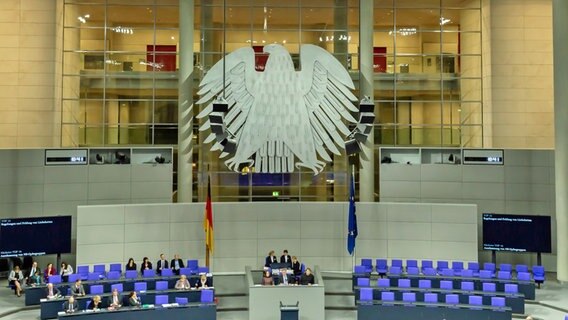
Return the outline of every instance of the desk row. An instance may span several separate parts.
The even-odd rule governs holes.
[[[58,318],[62,320],[153,320],[157,319],[178,320],[194,319],[205,320],[216,320],[216,306],[212,304],[210,305],[190,305],[171,307],[154,307],[132,308],[123,308],[112,310],[102,310],[94,312],[82,311],[71,313],[58,313]]]
[[[133,291],[125,295],[115,293],[95,295],[89,295],[77,297],[58,297],[51,299],[42,299],[40,309],[40,318],[43,319],[55,318],[60,311],[74,310],[72,311],[91,309],[95,307],[99,309],[103,308],[121,306],[131,306],[158,305],[176,303],[180,304],[195,303],[195,302],[209,304],[214,302],[214,290],[209,289],[203,290],[185,290],[149,291],[137,293]],[[100,303],[93,304],[94,299],[100,299]]]
[[[366,284],[368,280],[362,280],[359,283],[359,278],[369,279],[369,285],[374,284],[385,287],[398,287],[401,279],[400,285],[411,287],[422,287],[427,290],[428,286],[434,288],[457,289],[462,289],[462,283],[466,282],[463,286],[467,289],[471,288],[471,283],[473,283],[473,290],[484,291],[491,291],[494,287],[496,292],[505,292],[506,290],[515,291],[515,290],[524,295],[525,299],[534,300],[536,295],[535,286],[535,282],[525,281],[490,279],[455,277],[429,276],[415,276],[397,277],[379,278],[360,275],[353,275],[353,287]],[[408,280],[411,283],[408,285]]]
[[[387,298],[392,294],[395,301],[407,301],[404,299],[414,299],[414,301],[420,301],[432,303],[437,302],[444,303],[447,296],[457,295],[459,303],[469,303],[469,297],[480,297],[483,305],[492,305],[492,298],[501,298],[504,300],[496,299],[495,302],[504,301],[504,305],[512,309],[514,313],[523,314],[525,309],[525,300],[523,296],[519,294],[490,294],[485,292],[475,291],[455,290],[433,289],[426,290],[415,288],[378,288],[358,287],[354,289],[355,296],[362,300],[383,300],[383,293],[387,292]],[[406,293],[412,293],[409,295]]]
[[[62,283],[28,287],[25,292],[25,305],[35,305],[40,303],[40,299],[59,294],[62,295],[99,293],[109,293],[115,288],[121,291],[136,291],[173,289],[182,282],[185,283],[182,288],[202,288],[213,287],[213,277],[199,277],[195,276],[186,278],[186,282],[182,280],[183,276],[179,277],[169,277],[171,278],[160,277],[141,279],[128,279],[89,281],[84,282],[79,280],[72,284]]]
[[[427,304],[418,302],[414,303],[394,302],[389,302],[385,303],[380,301],[378,302],[368,302],[358,303],[357,310],[357,320],[378,320],[382,319],[397,320],[406,320],[410,319],[417,320],[446,319],[444,320],[468,320],[473,319],[496,320],[512,320],[511,310],[506,307],[502,307],[474,306],[457,304],[431,303]]]

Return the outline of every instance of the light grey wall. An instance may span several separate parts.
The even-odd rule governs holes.
[[[308,266],[318,265],[324,270],[352,270],[352,259],[346,251],[347,217],[348,203],[322,203],[304,202],[274,203],[253,202],[249,203],[215,203],[213,207],[214,217],[215,250],[210,263],[214,272],[243,271],[245,266],[261,267],[268,252],[274,249],[279,257],[283,249],[288,249],[291,255],[295,255]],[[77,264],[85,264],[125,262],[131,256],[139,263],[145,255],[153,261],[157,260],[160,253],[165,253],[169,259],[177,252],[185,259],[198,259],[204,265],[203,203],[186,204],[167,204],[82,206],[78,207]],[[357,262],[362,257],[381,258],[453,259],[471,261],[477,260],[477,242],[476,205],[377,203],[357,203],[359,233],[356,255]]]
[[[489,166],[485,165],[421,164],[380,164],[380,201],[399,202],[454,203],[469,203],[477,205],[478,213],[477,219],[479,239],[478,248],[481,248],[482,234],[481,213],[488,212],[517,214],[552,215],[552,244],[553,254],[543,254],[543,263],[547,270],[556,270],[556,248],[554,183],[555,179],[554,168],[554,150],[504,150],[504,165]],[[536,254],[521,254],[498,253],[497,263],[504,262],[536,264]],[[490,261],[490,253],[480,250],[479,255],[482,261]],[[404,150],[402,154],[407,154],[409,150]]]
[[[77,206],[91,204],[115,204],[157,202],[161,203],[171,202],[172,188],[172,164],[90,165],[44,166],[45,149],[26,149],[24,150],[0,150],[0,218],[60,215],[71,215],[73,219],[72,238],[76,239],[76,218]],[[53,255],[38,259],[41,264],[54,259]],[[65,255],[63,259],[73,263],[75,255]]]

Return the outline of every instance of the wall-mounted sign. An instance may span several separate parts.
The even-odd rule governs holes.
[[[504,151],[501,149],[463,149],[463,164],[490,165],[504,165]]]
[[[45,149],[45,166],[56,165],[86,165],[88,162],[88,149]]]

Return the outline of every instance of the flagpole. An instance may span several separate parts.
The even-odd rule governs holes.
[[[355,259],[356,253],[356,245],[353,250],[352,261],[352,266],[351,270],[354,271],[354,267],[356,264],[356,257]],[[356,165],[352,164],[351,177],[353,185],[354,187],[355,177],[354,173],[355,171],[355,166]],[[354,193],[355,195],[355,192]]]
[[[206,255],[205,260],[206,258],[205,264],[208,269],[210,266],[210,255],[208,243],[208,233],[206,228],[205,241],[205,247]],[[210,196],[209,192],[210,188],[210,187],[209,166],[208,164],[207,169],[207,176],[208,180],[207,186],[206,211],[206,215],[205,219],[207,219],[207,201],[209,201],[208,199]]]
[[[207,244],[205,245],[206,253],[206,267],[210,268],[210,257],[209,248]]]

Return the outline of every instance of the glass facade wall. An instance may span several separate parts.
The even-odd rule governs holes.
[[[197,85],[204,75],[224,54],[245,46],[252,46],[256,52],[256,70],[262,71],[266,57],[262,53],[263,45],[278,43],[288,48],[297,69],[301,44],[315,44],[333,53],[351,74],[358,97],[359,61],[359,29],[367,26],[374,29],[373,60],[376,112],[375,145],[482,146],[481,43],[480,0],[374,0],[374,24],[369,26],[359,25],[359,0],[293,0],[287,1],[265,0],[195,0],[194,15],[195,28],[191,31],[179,30],[179,0],[65,0],[62,146],[87,146],[177,144],[178,54],[178,40],[180,32],[194,32],[194,101],[198,100]],[[310,171],[298,171],[292,174],[272,175],[254,173],[255,168],[247,168],[241,173],[229,172],[216,152],[210,152],[211,145],[205,143],[209,132],[198,131],[204,120],[196,119],[194,129],[194,200],[202,200],[207,175],[211,175],[215,201],[298,201],[346,201],[349,170],[347,156],[337,156],[317,177]],[[206,106],[194,105],[195,116]]]
[[[379,116],[376,121],[375,142],[378,145],[458,146],[481,147],[482,139],[481,30],[481,0],[427,0],[423,1],[403,0],[375,0],[374,19],[374,44],[375,98]]]
[[[117,0],[66,0],[64,11],[64,24],[62,145],[95,146],[120,145],[177,144],[177,62],[178,20],[179,12],[177,0],[147,0],[139,1]]]

